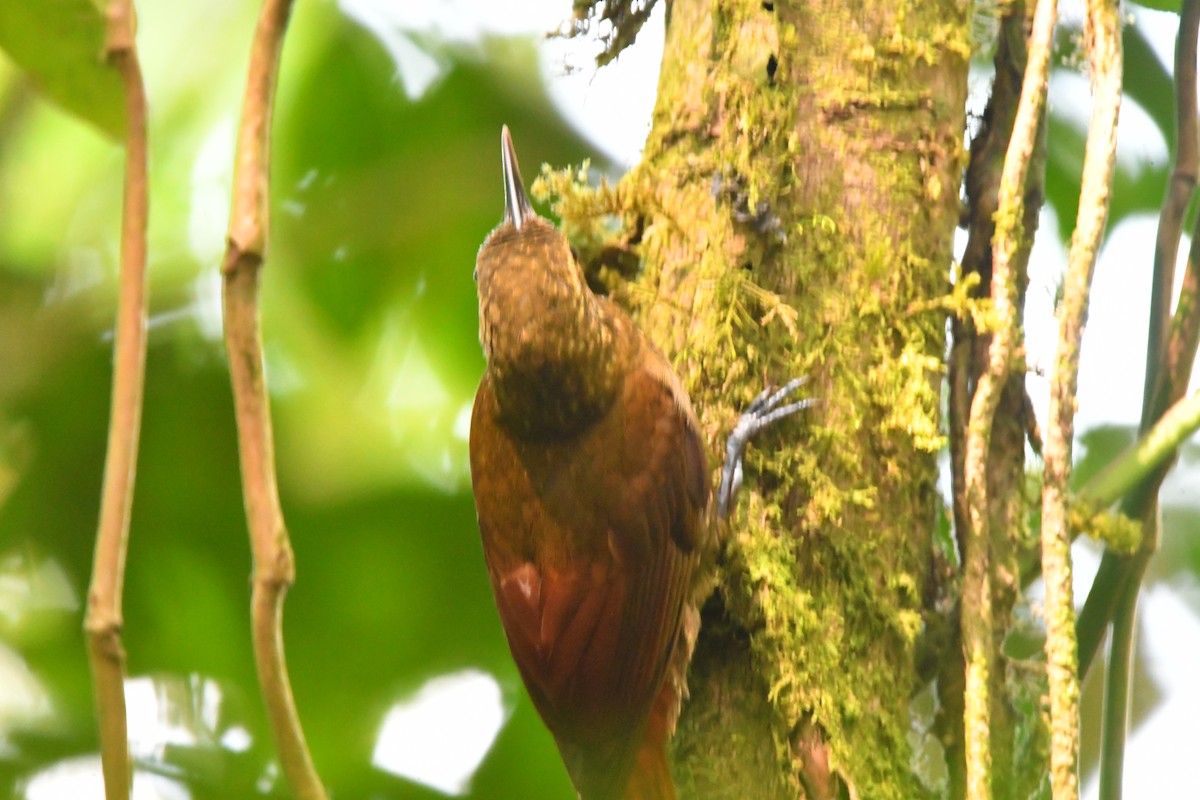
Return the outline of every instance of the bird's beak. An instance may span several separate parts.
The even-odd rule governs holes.
[[[524,223],[535,215],[524,189],[512,139],[506,124],[502,129],[502,167],[505,196],[505,209],[504,220],[511,223],[517,230],[521,229]]]

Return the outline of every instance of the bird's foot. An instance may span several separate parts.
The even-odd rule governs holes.
[[[718,495],[718,515],[722,518],[727,518],[732,509],[732,503],[742,481],[744,451],[750,439],[764,428],[791,414],[810,407],[818,402],[816,398],[805,398],[783,405],[785,399],[807,382],[807,377],[798,377],[777,390],[765,388],[752,402],[742,415],[727,439],[726,452]]]

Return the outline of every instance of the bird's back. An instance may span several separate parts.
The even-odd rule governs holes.
[[[629,342],[619,350],[629,363],[615,401],[599,418],[577,431],[543,438],[518,435],[501,422],[491,377],[486,373],[476,398],[471,431],[471,471],[488,570],[513,655],[538,709],[554,736],[583,800],[622,799],[639,754],[650,714],[676,648],[690,592],[707,495],[707,464],[692,412],[667,363],[623,314],[613,329]],[[666,705],[677,705],[677,689]],[[669,728],[673,718],[656,725]]]

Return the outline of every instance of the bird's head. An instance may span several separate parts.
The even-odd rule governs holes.
[[[481,343],[490,362],[495,356],[505,361],[518,361],[550,354],[537,351],[560,346],[552,339],[572,336],[572,332],[590,323],[595,300],[565,237],[549,222],[534,211],[523,184],[509,129],[504,125],[501,137],[502,170],[505,204],[503,221],[488,235],[478,253],[475,274],[479,299]]]

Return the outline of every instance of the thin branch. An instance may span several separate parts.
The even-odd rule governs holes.
[[[296,796],[308,800],[326,797],[303,735],[288,678],[282,638],[282,610],[285,594],[294,581],[294,560],[278,496],[269,405],[264,376],[259,313],[259,279],[266,252],[269,223],[269,145],[273,104],[281,49],[291,5],[290,0],[264,0],[253,43],[237,149],[233,199],[226,255],[222,266],[226,342],[234,396],[244,498],[253,551],[252,629],[256,666],[283,773]]]
[[[146,234],[148,217],[147,114],[144,86],[136,50],[134,9],[131,0],[110,0],[106,12],[106,56],[122,78],[126,110],[126,154],[120,259],[120,289],[114,344],[114,368],[108,442],[95,553],[85,623],[98,719],[105,794],[111,800],[130,797],[131,777],[124,692],[125,654],[122,639],[122,610],[123,580],[142,410],[146,353],[146,305],[145,272],[147,256]]]
[[[1131,574],[1133,560],[1138,556],[1120,556],[1106,550],[1102,558],[1088,595],[1077,617],[1076,634],[1078,649],[1079,672],[1082,678],[1086,676],[1105,635],[1116,608],[1122,587]]]
[[[1163,364],[1155,393],[1151,397],[1155,413],[1149,416],[1148,420],[1157,420],[1173,405],[1183,397],[1190,382],[1200,339],[1200,243],[1196,242],[1200,234],[1200,217],[1193,226],[1191,245],[1180,292],[1171,324],[1162,358]]]
[[[1102,800],[1118,800],[1123,794],[1123,755],[1125,750],[1129,696],[1132,675],[1136,605],[1140,579],[1125,582],[1119,590],[1122,596],[1118,597],[1116,616],[1113,621],[1113,637],[1110,650],[1109,671],[1106,677],[1101,736],[1100,783],[1099,795]]]
[[[1069,252],[1060,317],[1058,349],[1052,376],[1048,426],[1044,452],[1045,467],[1042,498],[1042,568],[1045,584],[1046,653],[1050,696],[1051,763],[1051,791],[1056,800],[1078,798],[1079,686],[1070,547],[1067,513],[1080,347],[1086,321],[1092,276],[1107,222],[1116,154],[1117,130],[1122,88],[1122,57],[1118,8],[1113,0],[1088,0],[1085,29],[1095,99],[1086,147],[1078,214]]]
[[[981,375],[971,406],[966,443],[965,466],[969,529],[966,541],[962,628],[966,663],[964,729],[967,763],[967,795],[970,799],[991,797],[990,674],[995,662],[990,570],[990,538],[988,528],[987,459],[994,416],[1017,349],[1018,332],[1015,307],[1016,287],[1013,265],[1024,232],[1020,231],[1027,169],[1034,150],[1045,97],[1052,36],[1056,18],[1056,0],[1039,0],[1036,6],[1027,63],[1017,115],[1002,169],[993,253],[992,295],[998,325],[988,350],[988,370]]]
[[[1149,431],[1144,434],[1091,477],[1075,494],[1076,503],[1075,512],[1086,518],[1104,512],[1157,472],[1166,468],[1184,441],[1200,430],[1200,392],[1196,392],[1174,404]],[[1041,564],[1035,559],[1036,553],[1023,561],[1021,567],[1022,586],[1026,587],[1041,574]],[[1073,539],[1082,533],[1095,534],[1088,526],[1077,523],[1070,530]],[[1112,586],[1112,579],[1098,578],[1102,585]],[[1080,638],[1080,663],[1083,664],[1084,644]],[[1081,623],[1077,628],[1077,635],[1081,636],[1084,627]]]
[[[967,244],[962,258],[963,282],[973,275],[981,278],[970,296],[977,297],[991,290],[992,250],[1001,173],[1020,98],[1020,86],[1026,66],[1025,9],[1023,2],[1015,2],[1001,19],[994,60],[994,72],[991,95],[978,131],[971,142],[965,184],[969,212]],[[984,367],[978,351],[987,342],[968,314],[956,314],[952,321],[953,344],[948,365],[948,418],[955,536],[961,557],[967,549],[965,539],[969,525],[965,470],[966,438],[972,389]],[[1018,269],[1024,266],[1020,256],[1029,252],[1018,251]],[[1031,203],[1025,210],[1028,224],[1030,209],[1037,204]]]
[[[991,290],[993,252],[1001,177],[1018,110],[1027,60],[1027,12],[1024,0],[1017,0],[1005,7],[997,36],[991,94],[971,145],[964,186],[969,213],[967,221],[968,238],[961,260],[964,288],[973,297],[985,297]],[[1022,373],[1010,373],[996,407],[986,466],[989,525],[987,546],[994,648],[1009,625],[1020,569],[1014,561],[1019,534],[1014,522],[1024,515],[1016,488],[1024,484],[1025,431],[1032,416],[1025,408]],[[991,334],[969,314],[956,314],[952,326],[953,342],[948,369],[950,446],[954,527],[960,557],[967,552],[966,539],[969,527],[965,469],[966,439],[972,392],[987,366]],[[1016,286],[1016,307],[1020,309],[1032,241],[1044,195],[1045,122],[1042,114],[1024,184],[1025,203],[1020,223],[1024,234],[1009,266]],[[938,684],[947,728],[941,732],[950,744],[947,754],[951,769],[951,796],[966,795],[966,763],[964,733],[965,662],[959,662]],[[990,675],[991,702],[989,724],[993,773],[1012,773],[1012,716],[1002,697],[1009,667],[997,658]],[[950,644],[956,650],[962,647],[962,629],[959,625]]]
[[[1154,421],[1145,418],[1151,407],[1153,391],[1158,381],[1157,374],[1168,335],[1171,293],[1173,288],[1175,268],[1184,219],[1197,183],[1197,171],[1200,167],[1200,129],[1197,117],[1197,31],[1200,24],[1200,3],[1189,1],[1182,6],[1175,57],[1177,150],[1160,216],[1156,237],[1151,295],[1150,322],[1147,340],[1146,365],[1142,427],[1147,427]]]
[[[1174,455],[1179,446],[1200,428],[1200,391],[1197,391],[1172,406],[1150,430],[1087,481],[1078,493],[1079,498],[1099,509],[1105,508],[1118,500]]]

